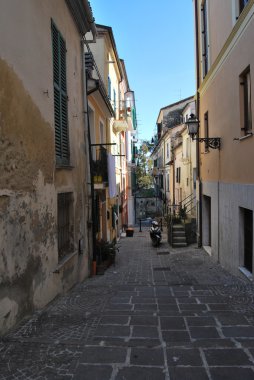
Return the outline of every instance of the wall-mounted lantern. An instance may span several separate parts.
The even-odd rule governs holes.
[[[185,124],[187,125],[188,133],[191,136],[192,140],[195,140],[199,142],[205,142],[207,146],[213,149],[220,149],[221,142],[221,138],[217,137],[210,138],[206,137],[196,137],[198,133],[199,127],[200,122],[199,121],[194,114],[191,114]]]

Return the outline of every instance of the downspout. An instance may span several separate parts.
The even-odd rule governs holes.
[[[173,169],[173,214],[175,214],[175,153],[174,148],[173,146],[172,153]]]
[[[200,68],[199,63],[200,65],[199,46],[199,37],[198,16],[199,18],[198,11],[198,0],[194,0],[195,22],[195,35],[196,57],[196,86],[197,90],[196,99],[196,112],[198,120],[200,120],[200,96],[199,92],[200,82]],[[196,142],[196,160],[197,174],[197,178],[199,182],[199,207],[198,212],[199,228],[198,235],[199,233],[198,240],[198,248],[202,247],[202,183],[200,173],[200,146],[198,140]],[[197,138],[199,138],[199,130],[198,133]]]
[[[94,221],[96,220],[95,210],[94,187],[94,181],[92,167],[92,152],[91,143],[90,124],[88,112],[88,99],[87,80],[85,66],[84,44],[84,40],[82,40],[82,58],[83,80],[84,102],[85,125],[87,125],[88,152],[89,160],[90,187],[91,202],[92,230],[92,253],[93,251],[92,259],[93,263],[92,268],[92,274],[95,275],[96,273],[96,261],[97,257],[96,246],[96,234],[95,225]],[[98,89],[97,86],[94,90],[89,92],[90,94]]]

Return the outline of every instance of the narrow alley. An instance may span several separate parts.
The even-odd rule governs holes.
[[[119,241],[120,251],[117,255],[115,266],[111,266],[102,276],[95,276],[76,286],[72,290],[56,299],[44,309],[23,320],[20,325],[3,337],[0,343],[0,380],[23,379],[128,380],[207,380],[254,380],[254,286],[233,276],[212,261],[204,251],[193,246],[184,248],[171,248],[166,241],[165,230],[162,243],[159,248],[152,247],[149,236],[148,227],[141,232],[136,228],[132,238],[124,237]]]

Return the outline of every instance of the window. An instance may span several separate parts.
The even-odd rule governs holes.
[[[69,146],[68,123],[68,105],[67,90],[66,67],[66,46],[65,42],[60,33],[57,29],[53,21],[51,25],[52,31],[53,61],[53,73],[54,95],[54,112],[55,134],[55,143],[56,161],[58,165],[69,165]]]
[[[181,167],[177,167],[179,168],[176,168],[176,183],[180,183],[181,181]]]
[[[111,80],[109,76],[108,77],[108,97],[110,101],[111,99]]]
[[[71,213],[72,197],[72,193],[58,193],[58,202],[57,206],[58,214],[58,254],[59,258],[61,258],[72,251],[73,247],[72,246],[72,236],[71,231],[73,230],[71,220],[72,211]]]
[[[251,83],[250,70],[248,67],[240,77],[240,99],[241,105],[240,105],[242,112],[241,111],[242,119],[241,128],[245,135],[252,131],[252,118],[251,97]]]
[[[249,0],[239,0],[239,13],[241,13],[246,5],[247,5],[248,1]]]
[[[202,53],[203,73],[203,78],[205,77],[208,71],[208,37],[207,18],[207,4],[206,0],[204,0],[204,1],[201,7],[201,28],[202,48]]]
[[[166,148],[166,155],[168,159],[169,157],[169,143],[167,143]]]
[[[209,138],[209,128],[208,117],[208,113],[207,111],[204,115],[204,136],[205,138]],[[209,146],[208,142],[205,142],[205,152],[209,152]]]

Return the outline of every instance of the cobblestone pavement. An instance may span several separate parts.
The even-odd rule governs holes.
[[[121,247],[115,265],[108,269],[103,276],[93,277],[78,285],[67,294],[58,298],[46,308],[23,321],[18,327],[0,340],[0,380],[39,379],[116,380],[208,380],[254,380],[254,286],[229,274],[218,265],[213,263],[210,258],[203,250],[192,247],[173,249],[164,240],[159,248],[152,248],[147,228],[140,232],[136,228],[134,238],[122,238],[119,243]]]

